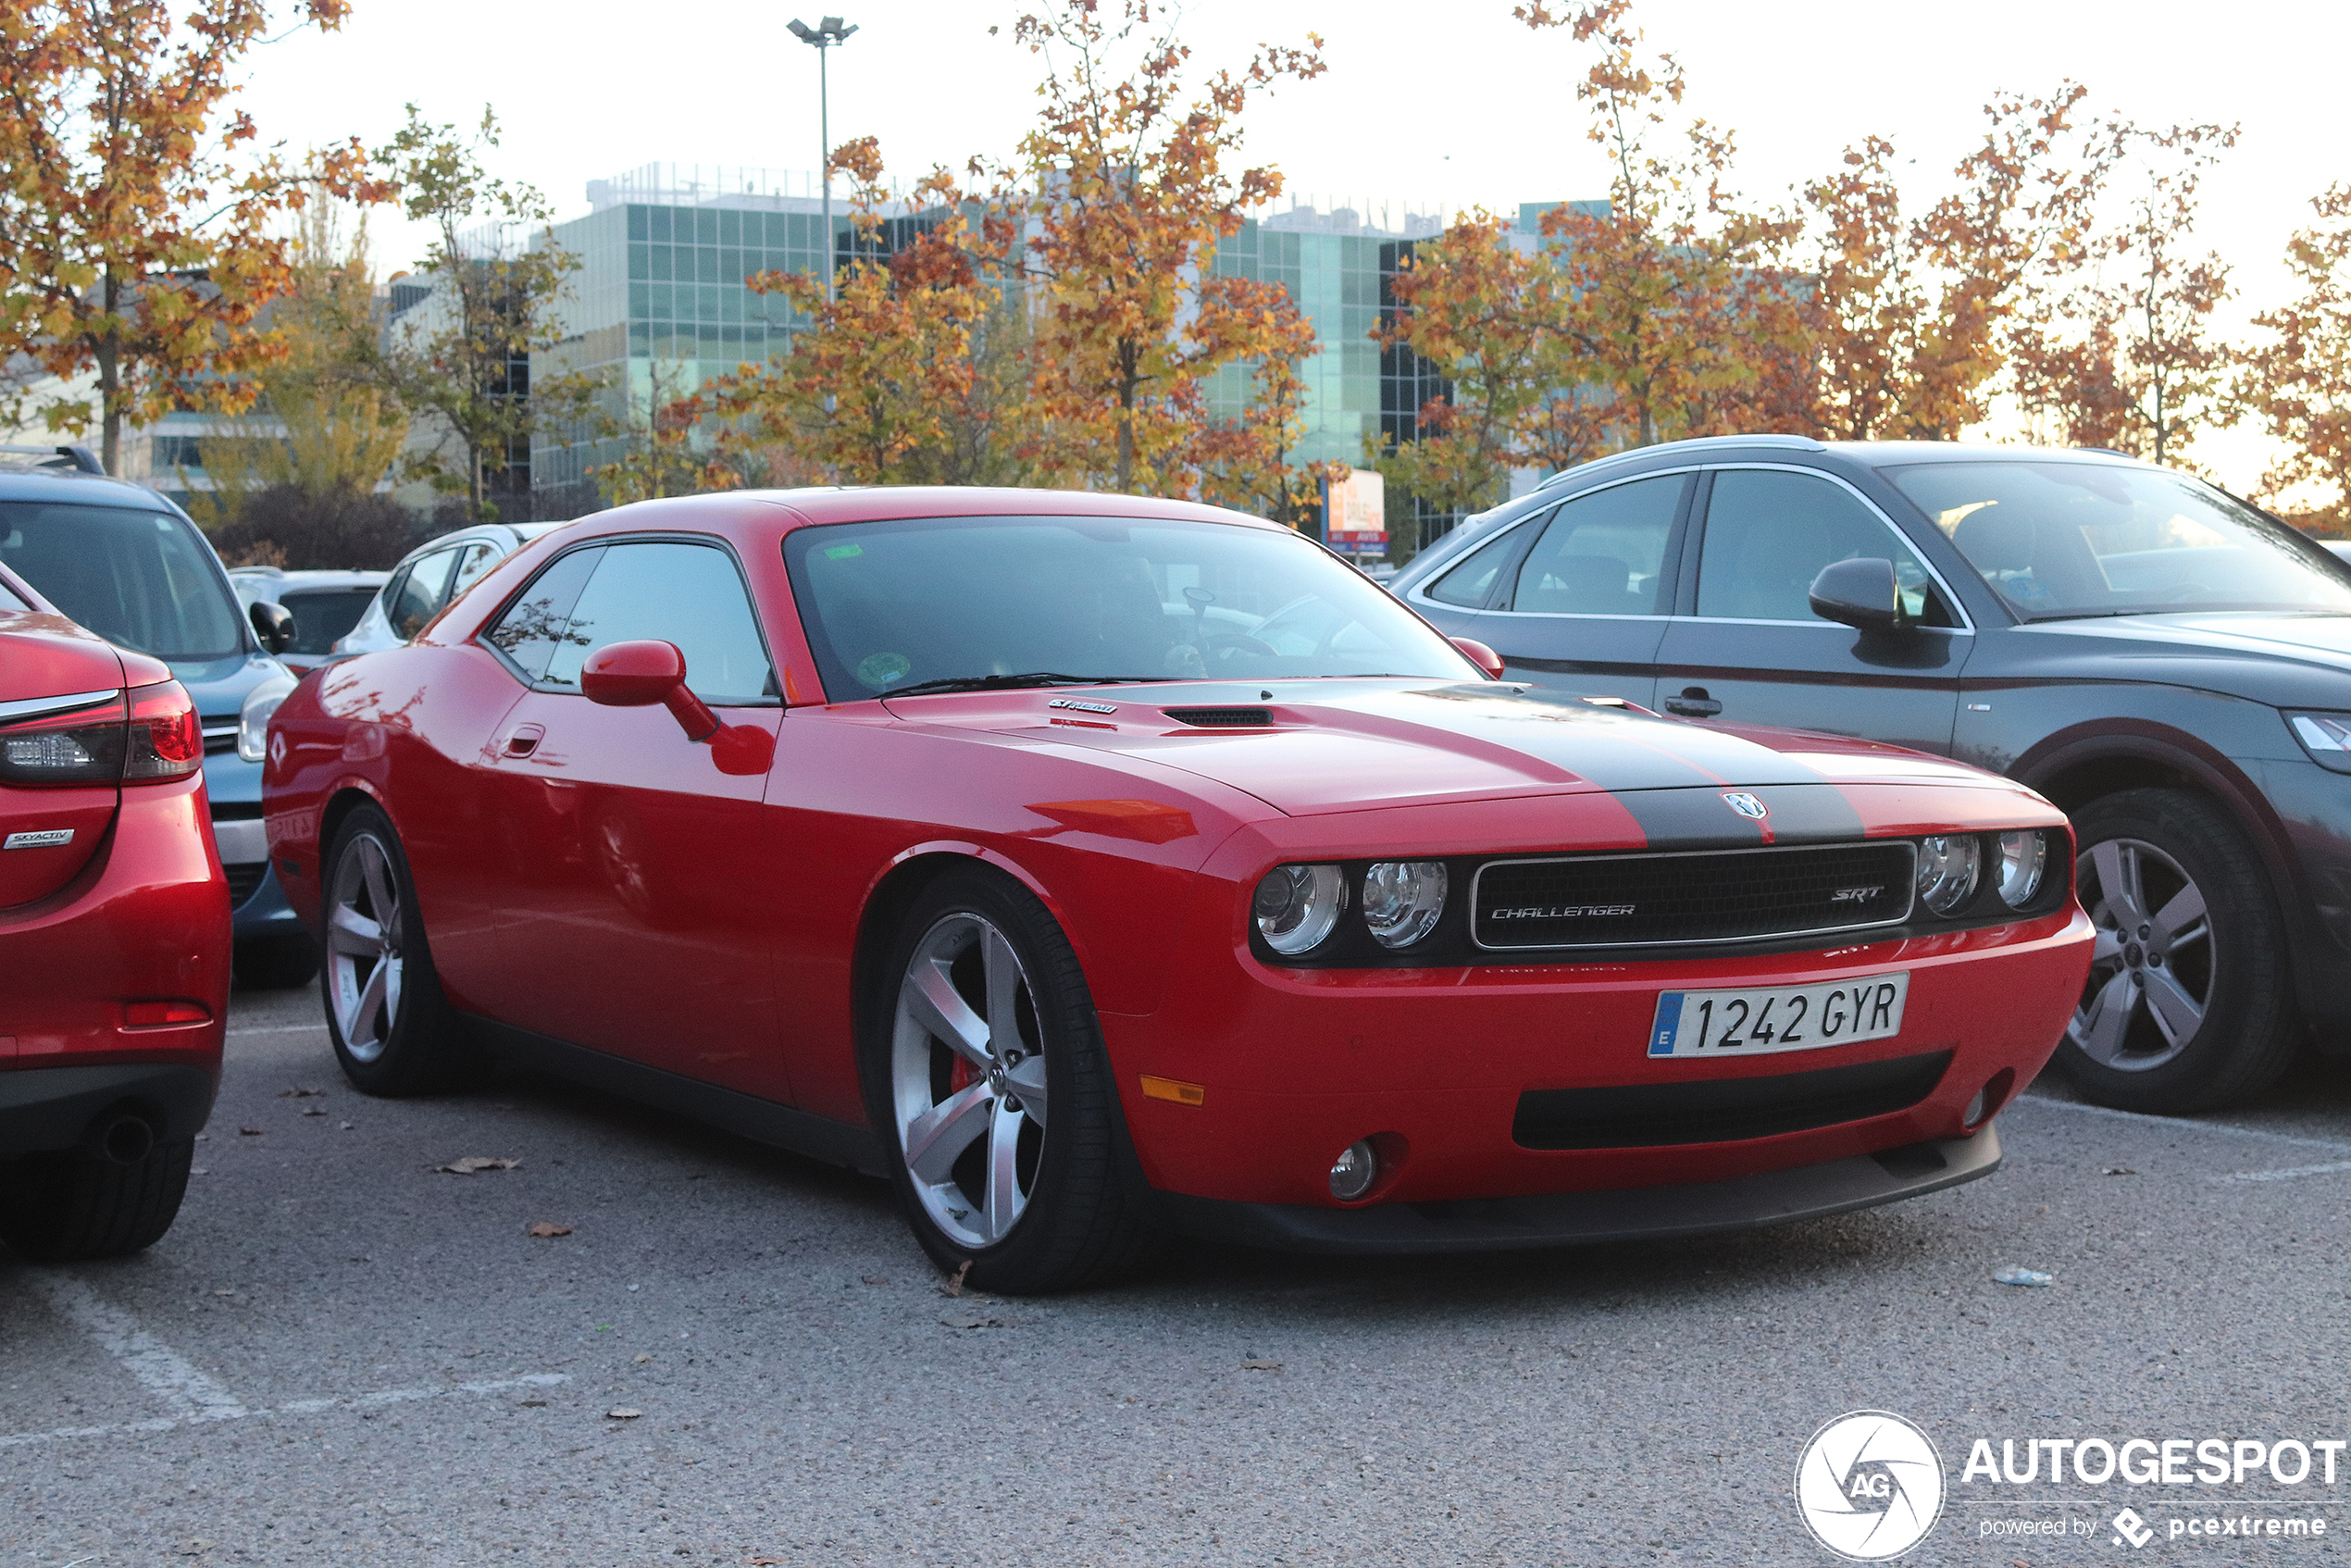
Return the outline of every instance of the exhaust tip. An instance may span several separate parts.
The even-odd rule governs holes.
[[[96,1130],[94,1142],[99,1153],[113,1164],[126,1167],[139,1164],[152,1153],[156,1141],[155,1128],[143,1115],[126,1113],[102,1120]]]

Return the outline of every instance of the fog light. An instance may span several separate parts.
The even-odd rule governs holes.
[[[1962,1112],[1963,1131],[1972,1134],[1992,1117],[2005,1102],[2015,1081],[2014,1069],[2003,1068],[1993,1076],[1974,1095]]]
[[[1329,1186],[1332,1196],[1342,1201],[1355,1201],[1369,1191],[1377,1177],[1377,1162],[1374,1150],[1368,1141],[1359,1141],[1350,1145],[1337,1157],[1330,1170]]]

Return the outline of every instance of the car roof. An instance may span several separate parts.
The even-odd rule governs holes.
[[[847,522],[976,516],[1064,516],[1213,522],[1287,532],[1286,527],[1249,514],[1188,501],[1109,492],[976,486],[876,486],[728,492],[638,503],[592,515],[566,526],[586,534],[674,524],[706,527],[730,520],[773,526],[780,510],[784,529]]]
[[[1985,442],[1923,441],[1822,441],[1800,435],[1760,433],[1748,435],[1695,438],[1626,449],[1562,470],[1544,479],[1535,493],[1549,492],[1621,470],[1629,473],[1648,463],[1797,453],[1835,456],[1873,468],[1932,462],[1967,462],[2064,460],[2108,466],[2153,467],[2127,454],[2104,448],[2040,446]]]
[[[176,516],[182,515],[167,498],[145,486],[103,475],[89,474],[69,469],[0,467],[0,500],[139,508]]]
[[[390,571],[374,569],[288,569],[267,566],[242,566],[229,569],[233,580],[265,581],[272,585],[294,589],[352,589],[379,587],[390,578]]]

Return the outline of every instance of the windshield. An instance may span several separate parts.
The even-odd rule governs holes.
[[[1380,589],[1295,533],[1223,524],[1079,517],[993,516],[825,525],[792,531],[783,546],[802,617],[830,700],[854,700],[915,685],[1047,672],[1088,679],[1243,678],[1396,675],[1475,679],[1478,673],[1444,640]]]
[[[2183,476],[2100,464],[2021,461],[1938,464],[1887,468],[1886,476],[1935,522],[1993,589],[2025,620],[2187,611],[2351,612],[2351,579],[2294,533],[2231,498]]]
[[[205,541],[185,520],[159,511],[43,503],[0,503],[0,561],[19,574],[69,618],[113,643],[173,662],[198,662],[226,657],[243,651],[244,641],[239,608]]]

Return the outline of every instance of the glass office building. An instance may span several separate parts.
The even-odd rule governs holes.
[[[589,183],[590,214],[555,226],[554,240],[581,259],[566,317],[566,342],[537,374],[559,368],[606,372],[614,388],[627,386],[638,410],[690,392],[707,379],[788,351],[790,336],[807,324],[778,297],[751,292],[744,279],[765,270],[817,271],[828,251],[845,257],[852,237],[844,196],[837,192],[829,246],[812,175],[725,167],[651,164],[615,179]],[[1387,282],[1416,241],[1442,231],[1443,214],[1300,205],[1251,220],[1217,248],[1213,271],[1282,282],[1315,328],[1316,348],[1301,370],[1307,385],[1306,425],[1295,459],[1362,464],[1368,437],[1412,435],[1417,409],[1444,388],[1427,365],[1408,353],[1384,351],[1370,334],[1392,302]],[[617,442],[559,444],[542,440],[531,467],[549,515],[597,505],[588,469],[619,455]],[[1229,367],[1210,389],[1213,406],[1238,414],[1250,393],[1247,369]],[[1530,204],[1519,212],[1519,243],[1534,245],[1541,206]]]

